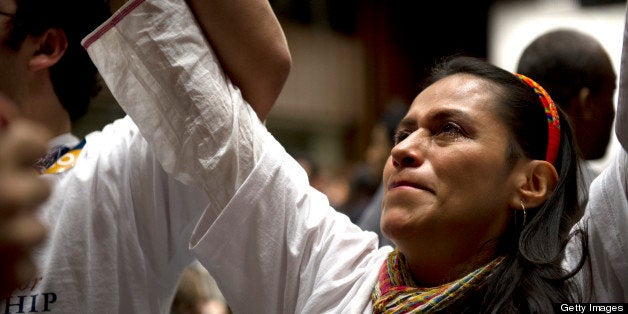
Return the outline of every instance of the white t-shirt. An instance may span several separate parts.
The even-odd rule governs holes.
[[[195,223],[207,205],[208,199],[202,191],[171,179],[163,170],[130,118],[125,117],[86,137],[86,143],[75,166],[63,173],[44,175],[53,185],[52,195],[40,210],[41,218],[48,229],[48,239],[34,255],[40,273],[31,282],[13,293],[8,302],[0,302],[0,313],[24,313],[35,312],[70,313],[168,313],[183,268],[194,260],[187,244]],[[64,135],[58,139],[70,145],[77,141],[72,136]]]
[[[361,230],[330,207],[325,196],[309,186],[305,173],[266,130],[222,71],[212,50],[204,39],[184,1],[137,0],[127,3],[115,18],[115,23],[109,23],[84,43],[121,106],[135,119],[141,131],[156,150],[158,158],[166,170],[182,180],[200,186],[209,195],[211,205],[201,218],[190,240],[190,246],[203,264],[216,279],[230,306],[237,313],[367,313],[371,311],[369,296],[376,281],[379,269],[391,248],[387,246],[378,249],[378,242],[374,233]],[[603,248],[592,246],[593,254],[605,255]],[[617,276],[621,277],[628,273],[625,266],[620,266]],[[172,151],[183,152],[179,158],[173,158]],[[603,215],[607,209],[603,208],[598,212]]]
[[[628,302],[628,202],[627,197],[628,193],[627,178],[628,156],[624,150],[620,150],[608,166],[593,182],[591,186],[589,199],[585,214],[578,226],[587,231],[589,252],[589,258],[577,278],[583,290],[583,297],[585,302]],[[574,248],[571,242],[570,253],[580,257],[578,247]],[[576,258],[570,256],[572,267]]]

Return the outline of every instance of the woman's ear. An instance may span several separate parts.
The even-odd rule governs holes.
[[[67,48],[68,44],[67,38],[63,30],[57,28],[53,28],[47,30],[44,34],[36,38],[36,42],[37,48],[34,53],[29,62],[29,69],[32,71],[37,71],[49,68],[58,62],[64,54]]]
[[[552,164],[546,161],[540,160],[529,160],[523,167],[521,175],[516,192],[511,200],[511,208],[521,209],[521,202],[528,208],[533,208],[539,206],[549,198],[553,192],[558,182],[558,175],[556,170]]]

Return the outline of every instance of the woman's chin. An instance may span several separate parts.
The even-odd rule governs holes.
[[[407,237],[407,235],[412,233],[412,230],[416,228],[416,222],[412,219],[412,215],[405,211],[397,209],[391,209],[383,212],[381,219],[380,226],[383,234],[394,242],[398,239],[403,237]]]

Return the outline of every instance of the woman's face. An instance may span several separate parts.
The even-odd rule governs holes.
[[[381,223],[382,232],[392,240],[405,255],[418,251],[422,254],[444,254],[453,259],[464,259],[474,255],[488,240],[495,239],[503,233],[512,213],[509,205],[515,192],[512,168],[507,166],[508,129],[496,114],[497,97],[494,92],[498,87],[488,81],[466,74],[457,74],[436,82],[416,97],[408,113],[399,126],[396,143],[385,166],[383,177],[386,186]]]

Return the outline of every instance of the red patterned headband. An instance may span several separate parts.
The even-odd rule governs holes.
[[[520,79],[529,86],[533,88],[543,105],[547,119],[548,125],[548,141],[545,161],[555,164],[560,144],[560,122],[557,108],[554,102],[546,91],[541,86],[531,79],[521,74],[514,74]]]

